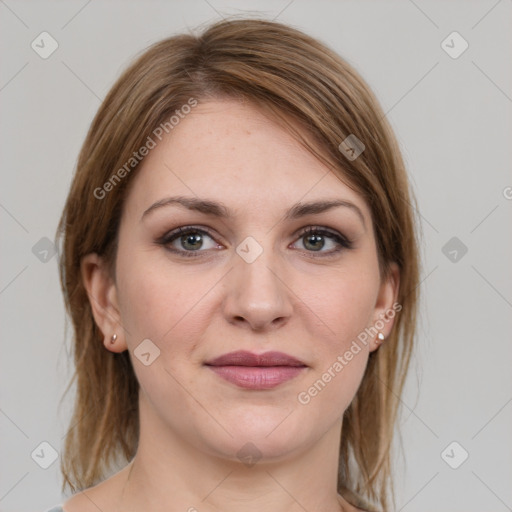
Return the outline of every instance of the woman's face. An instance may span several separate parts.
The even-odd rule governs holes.
[[[229,100],[202,102],[146,155],[126,199],[120,226],[115,282],[110,288],[111,308],[108,323],[115,317],[120,325],[111,328],[120,338],[112,350],[128,348],[141,390],[141,421],[155,432],[168,432],[204,452],[232,459],[252,450],[269,459],[299,453],[318,441],[327,431],[340,427],[341,416],[355,395],[362,378],[370,351],[376,349],[375,335],[363,334],[393,306],[398,276],[381,282],[370,210],[361,196],[342,182],[284,130],[251,105]],[[393,321],[387,321],[381,331],[387,336]],[[338,206],[324,207],[324,202],[338,202]]]

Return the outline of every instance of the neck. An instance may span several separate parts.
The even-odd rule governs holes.
[[[140,405],[144,410],[140,410],[141,423],[137,454],[131,463],[119,502],[118,510],[128,511],[151,510],[155,512],[187,511],[192,512],[236,511],[297,512],[317,510],[337,512],[350,509],[345,501],[337,494],[337,479],[339,444],[341,429],[341,419],[312,446],[293,456],[277,461],[259,461],[253,465],[231,460],[201,451],[173,432],[153,415],[148,404],[141,400]]]

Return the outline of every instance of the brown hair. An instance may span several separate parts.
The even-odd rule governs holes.
[[[103,336],[95,323],[79,269],[82,258],[89,253],[97,253],[114,263],[117,233],[127,187],[135,175],[136,165],[123,174],[118,172],[158,126],[189,101],[219,96],[242,98],[255,103],[281,117],[291,119],[316,141],[321,153],[309,147],[319,158],[328,163],[336,175],[360,193],[371,209],[382,273],[386,273],[392,261],[400,268],[399,303],[403,309],[396,319],[392,333],[379,350],[372,352],[360,388],[344,416],[340,453],[338,491],[356,506],[366,502],[387,511],[390,489],[394,499],[391,475],[391,447],[400,397],[410,360],[416,321],[418,275],[418,256],[411,195],[404,165],[395,137],[374,95],[356,71],[336,54],[316,40],[290,27],[270,21],[242,19],[223,21],[210,26],[200,36],[180,35],[153,44],[119,78],[103,102],[91,126],[80,154],[75,175],[57,233],[62,236],[61,281],[67,308],[73,322],[75,374],[70,384],[76,381],[76,401],[71,426],[67,434],[62,465],[64,483],[74,491],[99,483],[119,455],[129,461],[136,453],[139,430],[138,405],[138,385],[127,351],[117,354],[105,350],[102,343]],[[355,135],[366,147],[358,158],[350,161],[338,147],[349,135]],[[109,180],[113,186],[98,200],[98,192]],[[123,179],[111,181],[115,173]]]

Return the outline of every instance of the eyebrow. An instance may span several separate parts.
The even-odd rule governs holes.
[[[192,211],[196,211],[203,214],[225,219],[234,218],[234,213],[222,203],[211,200],[180,196],[166,197],[154,203],[142,213],[141,220],[151,212],[163,207],[172,206],[180,206]],[[299,202],[292,206],[285,214],[284,220],[292,220],[300,218],[307,215],[322,213],[337,207],[345,207],[350,209],[356,213],[360,218],[366,228],[365,218],[360,208],[350,201],[341,200],[322,200],[305,203]]]

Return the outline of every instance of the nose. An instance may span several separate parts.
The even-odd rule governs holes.
[[[225,317],[229,323],[255,331],[270,331],[281,327],[287,323],[292,314],[293,306],[291,299],[292,292],[283,269],[277,265],[277,261],[268,249],[250,264],[234,254],[234,268],[226,277],[227,290],[223,306]]]

